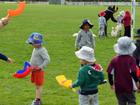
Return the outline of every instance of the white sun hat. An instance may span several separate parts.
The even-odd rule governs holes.
[[[75,52],[75,55],[80,59],[90,62],[95,62],[96,60],[94,56],[94,49],[91,48],[86,46],[83,46],[80,50]]]
[[[118,39],[117,44],[114,45],[114,50],[117,54],[122,55],[130,55],[135,51],[136,47],[131,38],[130,38],[126,36],[124,37],[122,37]]]

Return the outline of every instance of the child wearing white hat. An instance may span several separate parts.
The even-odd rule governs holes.
[[[78,75],[78,79],[69,87],[71,88],[80,87],[79,101],[79,105],[99,105],[98,100],[98,86],[103,80],[104,82],[104,77],[102,71],[103,70],[101,66],[95,63],[96,60],[94,56],[94,51],[93,49],[89,47],[83,46],[80,50],[75,52],[76,56],[80,59],[80,63],[84,65],[80,68]]]
[[[128,37],[125,36],[118,39],[118,43],[114,45],[114,49],[115,51],[118,55],[113,58],[110,63],[107,70],[108,74],[108,76],[109,82],[111,86],[111,89],[115,90],[116,96],[118,101],[118,105],[136,105],[136,103],[135,92],[134,92],[138,87],[139,89],[139,84],[138,79],[136,75],[136,61],[134,57],[132,57],[133,52],[135,51],[136,47],[132,40]]]

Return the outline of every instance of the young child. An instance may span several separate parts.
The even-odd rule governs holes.
[[[72,88],[79,87],[80,85],[79,101],[79,105],[98,105],[98,85],[104,81],[104,77],[102,71],[102,67],[94,62],[96,61],[96,60],[94,56],[94,50],[92,48],[85,46],[83,46],[80,50],[75,52],[76,56],[80,59],[80,62],[83,66],[80,68],[77,81],[76,81],[69,87]]]
[[[136,49],[133,54],[134,58],[135,56],[137,67],[138,67],[137,74],[137,75],[140,81],[140,29],[137,30],[137,35],[133,37],[136,39],[135,46],[136,44]]]
[[[6,61],[11,64],[12,63],[13,63],[12,59],[8,57],[1,53],[0,54],[0,59],[4,60],[5,61]]]
[[[127,11],[126,10],[125,15],[122,21],[122,22],[124,25],[125,33],[124,31],[124,36],[132,37],[131,36],[131,15],[129,11]]]
[[[110,82],[111,88],[111,89],[115,90],[116,96],[118,101],[118,105],[136,105],[136,100],[134,90],[135,86],[133,81],[137,82],[136,83],[137,88],[139,88],[139,84],[138,79],[136,76],[136,63],[135,58],[134,58],[131,56],[136,48],[135,44],[134,44],[130,38],[125,36],[118,39],[118,43],[114,45],[114,49],[115,51],[118,55],[113,58],[110,63],[107,70],[108,74],[109,84]]]
[[[107,14],[103,11],[103,13],[102,11],[99,15],[99,36],[101,37],[105,36],[105,30],[106,24],[107,26],[106,20],[104,16]]]
[[[76,38],[75,44],[76,50],[83,48],[81,47],[83,46],[87,46],[93,48],[95,48],[95,40],[92,34],[92,31],[90,30],[93,26],[89,20],[85,19],[82,23],[80,27],[81,30],[79,32],[77,37]]]
[[[44,79],[44,75],[45,76],[44,70],[47,65],[48,67],[48,65],[50,62],[50,58],[48,54],[48,51],[43,47],[42,46],[43,42],[43,38],[41,34],[39,33],[32,33],[30,37],[28,38],[27,43],[31,44],[33,47],[34,48],[32,54],[30,61],[31,65],[31,72],[32,70],[31,77],[31,82],[35,84],[36,90],[36,95],[35,99],[32,103],[32,105],[41,105],[41,95],[43,87],[45,77]]]
[[[122,32],[121,34],[122,28],[122,22],[125,15],[125,11],[120,11],[118,16],[117,17],[117,26],[116,27],[117,31],[117,35],[120,36],[121,36]]]

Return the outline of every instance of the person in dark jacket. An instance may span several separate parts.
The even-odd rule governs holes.
[[[135,56],[136,62],[138,67],[140,68],[140,29],[137,30],[137,35],[133,37],[136,39],[135,46],[136,44],[136,49],[133,54],[134,58]]]
[[[136,49],[133,53],[133,57],[136,59],[136,63],[137,67],[136,73],[139,80],[140,82],[140,29],[138,29],[136,34],[138,35],[134,36],[135,40]]]
[[[114,22],[117,23],[117,21],[114,17],[114,12],[115,14],[118,10],[118,6],[117,8],[114,4],[113,8],[112,6],[109,6],[107,10],[104,11],[106,15],[104,16],[106,20],[106,24],[109,19],[110,19]],[[105,27],[105,34],[107,37],[107,24]]]

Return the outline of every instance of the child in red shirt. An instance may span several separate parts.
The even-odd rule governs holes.
[[[139,89],[139,82],[137,77],[136,76],[136,62],[134,57],[132,57],[133,52],[135,51],[136,47],[132,40],[129,38],[125,36],[118,39],[118,43],[114,45],[114,49],[117,54],[117,56],[113,57],[113,58],[110,63],[107,70],[108,74],[109,84],[110,82],[111,88],[111,89],[115,90],[116,96],[118,101],[118,105],[136,105],[136,99],[134,90],[135,91],[138,87]],[[135,80],[137,88],[136,86],[135,88],[134,82]]]
[[[131,36],[131,15],[129,11],[127,11],[126,10],[125,15],[122,21],[122,22],[124,25],[125,33],[124,31],[124,36],[132,37]]]

